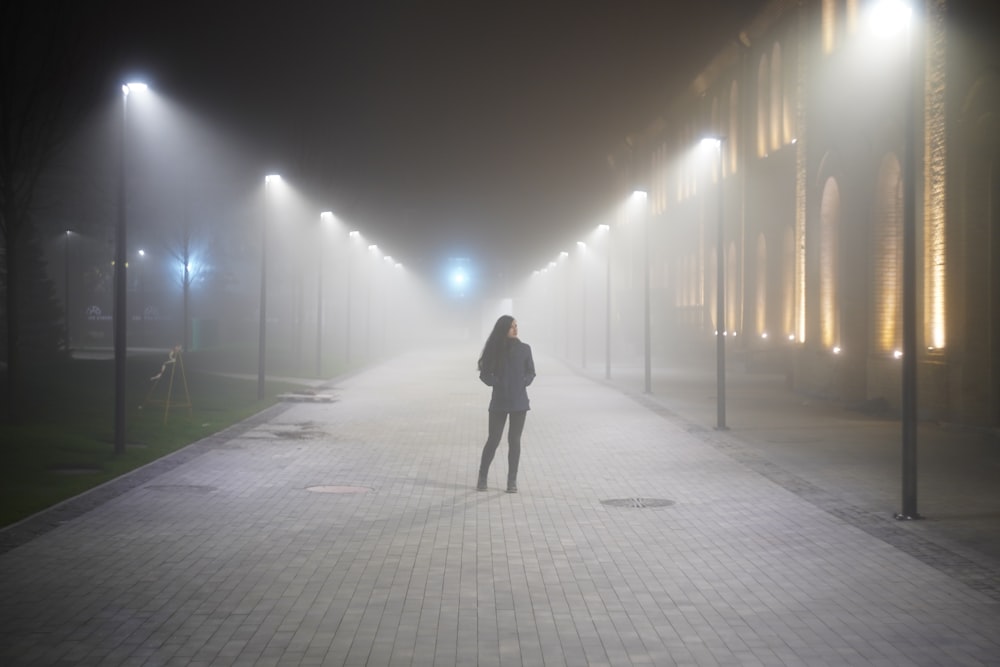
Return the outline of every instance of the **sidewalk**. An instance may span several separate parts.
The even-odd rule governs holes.
[[[790,392],[783,375],[748,373],[738,364],[729,365],[726,381],[726,436],[738,442],[759,461],[757,466],[744,458],[743,462],[781,485],[780,476],[794,476],[793,485],[807,484],[809,493],[827,493],[846,507],[888,517],[902,509],[902,434],[898,415],[872,416],[834,401]],[[987,556],[1000,563],[1000,438],[998,434],[921,421],[917,428],[917,509],[924,520],[908,524],[905,528],[951,548]],[[604,379],[604,367],[586,369],[585,375],[626,392],[636,400],[666,414],[695,431],[714,430],[717,422],[716,378],[714,364],[711,368],[653,369],[651,395],[643,394],[644,379],[642,367],[614,368],[610,382]]]
[[[895,502],[873,511],[883,490],[868,491],[852,465],[817,465],[788,443],[810,430],[805,416],[770,450],[761,450],[739,433],[751,430],[734,393],[729,432],[716,432],[695,413],[679,417],[659,380],[649,398],[588,378],[541,356],[525,433],[518,495],[502,493],[506,448],[501,447],[485,494],[474,490],[479,451],[485,438],[488,389],[475,380],[476,349],[442,349],[402,357],[331,384],[336,403],[287,403],[8,531],[0,563],[0,665],[1000,665],[1000,565],[990,555],[926,527],[948,521],[894,522]],[[819,444],[837,440],[832,425],[818,422]],[[814,456],[840,455],[837,446],[815,446]],[[779,431],[760,428],[758,440],[768,442]],[[705,397],[689,391],[687,400],[703,405]],[[920,511],[933,515],[931,500]]]

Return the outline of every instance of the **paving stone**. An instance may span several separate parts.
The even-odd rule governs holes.
[[[540,355],[524,439],[518,494],[505,494],[506,455],[500,448],[486,494],[473,489],[484,434],[488,392],[467,369],[476,349],[443,348],[399,357],[330,384],[337,401],[286,403],[99,490],[0,534],[0,663],[7,665],[637,665],[989,665],[1000,655],[1000,565],[954,531],[894,521],[875,511],[854,477],[816,473],[823,461],[838,461],[836,448],[811,444],[812,463],[733,433],[717,433],[678,412],[677,405],[580,374]],[[814,418],[824,439],[868,426],[832,426],[828,413],[795,416],[797,429]],[[610,499],[643,499],[617,508],[601,502]],[[672,500],[662,508],[645,500]]]

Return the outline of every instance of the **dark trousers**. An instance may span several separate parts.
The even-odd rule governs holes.
[[[501,439],[507,418],[509,413],[510,423],[508,431],[508,480],[516,480],[520,454],[520,441],[526,418],[526,411],[512,412],[510,413],[489,411],[489,432],[487,441],[483,449],[480,470],[480,475],[485,476],[493,460]]]

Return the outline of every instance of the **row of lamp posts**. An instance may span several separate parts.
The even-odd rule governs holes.
[[[884,0],[877,8],[890,14],[886,21],[903,25],[906,32],[907,61],[910,67],[905,105],[903,246],[902,481],[902,510],[895,515],[900,519],[919,519],[916,504],[916,305],[915,194],[917,157],[915,147],[917,87],[922,78],[920,54],[916,52],[915,23],[911,8],[899,0]],[[120,169],[115,261],[114,349],[115,369],[115,423],[114,452],[121,455],[125,449],[126,288],[126,189],[125,184],[129,94],[146,91],[146,84],[128,83],[122,86],[122,119],[120,141]],[[715,146],[718,159],[716,339],[717,429],[726,430],[726,375],[725,360],[726,322],[723,162],[725,136],[704,138],[703,144]],[[265,383],[267,235],[269,201],[266,201],[262,231],[260,306],[258,365],[258,398],[263,398]],[[643,254],[644,348],[644,392],[651,393],[650,279],[648,221],[643,219],[645,239]],[[605,377],[611,377],[611,256],[609,239],[607,254],[605,357]],[[321,372],[322,308],[322,273],[320,268],[318,295],[316,372]],[[271,187],[281,177],[270,174],[265,180],[265,198]],[[645,203],[647,193],[637,190],[633,195]],[[584,337],[582,363],[586,366],[586,341]],[[69,230],[66,234],[66,261],[68,266]],[[333,215],[325,211],[320,218],[325,221]],[[350,289],[348,285],[348,319],[350,310]],[[350,334],[346,340],[350,357]]]
[[[122,85],[122,116],[119,131],[119,166],[117,211],[115,240],[113,332],[115,388],[114,393],[114,453],[119,456],[125,452],[126,422],[127,291],[127,228],[128,194],[126,174],[128,169],[129,109],[130,97],[148,91],[147,84],[130,82]],[[264,202],[261,227],[260,286],[259,298],[257,399],[265,398],[267,329],[268,237],[274,205],[274,189],[281,181],[281,175],[270,174],[265,177]],[[323,304],[323,242],[318,244],[318,258],[316,372],[318,376],[322,374]],[[348,253],[345,353],[348,362],[351,358],[351,305],[352,253]],[[65,328],[66,341],[69,345],[69,243],[73,232],[66,229],[64,243],[65,294],[67,314]],[[332,212],[325,211],[320,214],[320,231],[334,219]],[[352,242],[360,237],[359,231],[351,231],[348,237]],[[377,246],[371,245],[368,250],[373,253],[377,252]],[[391,257],[384,258],[398,267]]]
[[[917,172],[916,137],[918,105],[917,89],[923,80],[921,56],[916,50],[917,42],[913,8],[900,0],[883,0],[875,8],[879,14],[879,21],[891,26],[903,26],[909,67],[904,117],[903,224],[903,296],[903,338],[901,423],[902,439],[902,510],[894,515],[898,520],[921,519],[917,511],[916,444],[917,404],[916,257],[916,194]],[[726,298],[723,154],[726,136],[707,136],[700,142],[703,147],[716,149],[718,167],[716,253],[716,356],[717,430],[727,430],[726,415]],[[633,201],[641,201],[644,233],[643,254],[643,305],[644,391],[651,394],[650,279],[648,223],[646,219],[645,192],[637,189],[632,196]],[[607,255],[606,285],[605,378],[611,378],[611,256],[609,239]],[[586,367],[586,341],[584,337],[582,360]],[[584,336],[587,322],[584,318]]]

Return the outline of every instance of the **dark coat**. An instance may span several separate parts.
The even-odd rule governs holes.
[[[506,346],[505,353],[497,368],[483,370],[480,374],[480,380],[493,389],[488,411],[495,412],[517,412],[530,410],[526,388],[535,379],[535,369],[530,346],[517,339],[511,339]]]

